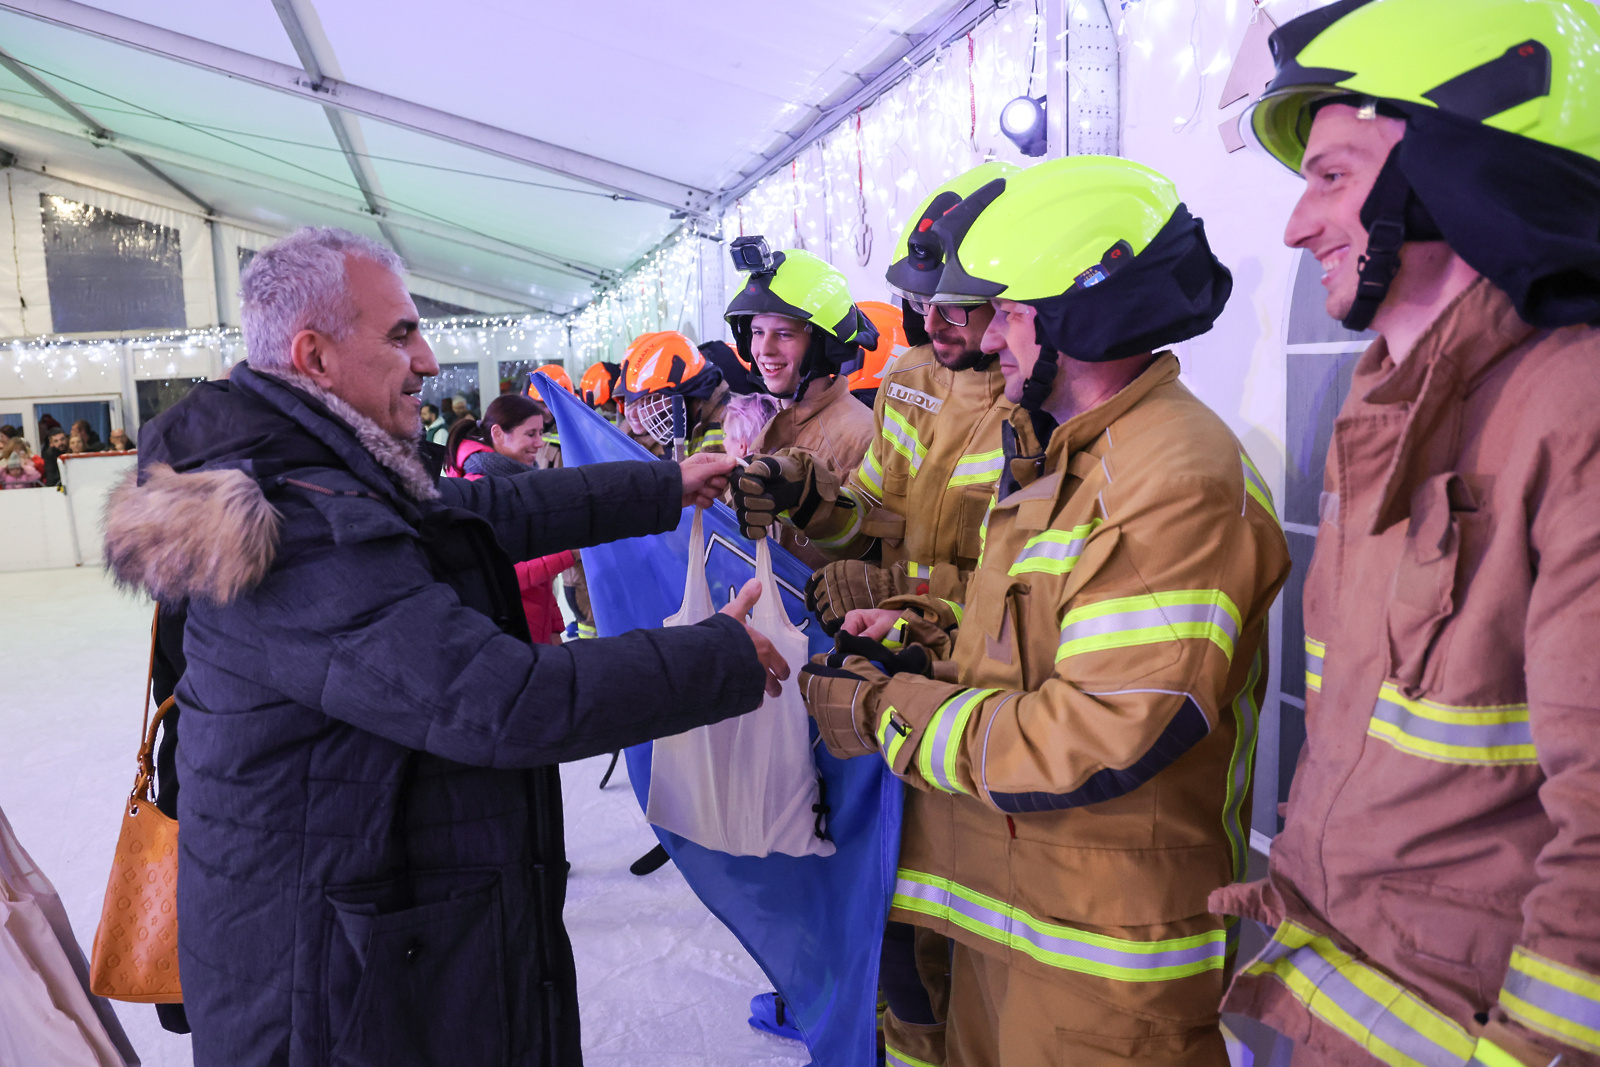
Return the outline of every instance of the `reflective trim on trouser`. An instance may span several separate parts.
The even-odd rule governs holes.
[[[1242,973],[1253,976],[1270,976],[1280,980],[1314,1016],[1352,1040],[1371,1055],[1391,1067],[1462,1067],[1473,1055],[1474,1039],[1460,1026],[1381,971],[1354,959],[1327,939],[1292,921],[1282,923],[1265,949]]]
[[[958,461],[952,476],[948,484],[951,489],[966,485],[992,483],[997,481],[1004,467],[1003,450],[998,448],[990,452],[964,455]]]
[[[1030,916],[1016,907],[945,879],[903,868],[898,871],[893,907],[945,920],[962,929],[1018,951],[1042,963],[1068,971],[1128,982],[1164,981],[1222,969],[1225,956],[1225,931],[1220,929],[1184,938],[1150,942],[1127,940],[1046,922]]]
[[[886,1067],[941,1067],[925,1060],[917,1058],[907,1053],[896,1049],[886,1042],[885,1046],[886,1062]]]
[[[1520,946],[1514,949],[1500,996],[1500,1006],[1516,1021],[1533,1030],[1593,1052],[1600,1052],[1600,978],[1530,952]]]
[[[1030,537],[1009,569],[1009,575],[1016,576],[1029,573],[1066,574],[1074,568],[1090,535],[1102,522],[1097,519],[1069,530],[1048,530]]]
[[[996,693],[999,689],[962,689],[937,709],[926,727],[917,757],[917,766],[924,780],[935,788],[948,793],[968,793],[960,784],[956,768],[958,755],[972,714],[983,701]]]
[[[1429,700],[1407,698],[1393,682],[1383,682],[1367,733],[1410,755],[1444,763],[1503,766],[1536,764],[1537,760],[1527,704],[1470,707],[1446,705]]]
[[[1057,661],[1075,655],[1189,638],[1207,639],[1218,646],[1231,661],[1241,622],[1240,612],[1226,593],[1215,588],[1166,592],[1105,600],[1070,610],[1063,619]]]
[[[1307,636],[1304,640],[1306,661],[1305,668],[1305,683],[1307,691],[1320,691],[1322,686],[1323,663],[1326,647],[1323,643]]]

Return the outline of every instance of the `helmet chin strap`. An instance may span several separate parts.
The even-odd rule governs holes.
[[[1035,323],[1036,340],[1040,347],[1039,356],[1023,386],[1022,397],[1018,405],[1029,412],[1042,412],[1044,402],[1048,397],[1059,368],[1059,353],[1046,339],[1041,323],[1036,318]]]
[[[1361,217],[1368,234],[1367,252],[1359,259],[1356,297],[1341,323],[1346,329],[1359,332],[1368,329],[1386,297],[1401,266],[1401,248],[1407,240],[1442,240],[1442,235],[1398,164],[1402,142],[1397,142],[1391,150],[1361,210]]]

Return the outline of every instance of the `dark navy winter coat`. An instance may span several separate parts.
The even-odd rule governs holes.
[[[764,674],[745,630],[732,619],[552,647],[529,644],[511,561],[674,528],[680,517],[681,481],[674,463],[609,464],[476,481],[442,479],[438,499],[414,500],[357,434],[312,395],[241,365],[228,381],[202,384],[143,434],[139,483],[117,490],[108,510],[108,562],[122,581],[189,604],[180,684],[180,973],[199,1067],[444,1064],[567,1067],[581,1063],[573,958],[561,921],[566,869],[556,765],[749,711],[762,701]]]

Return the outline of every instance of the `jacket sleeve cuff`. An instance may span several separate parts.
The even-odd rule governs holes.
[[[1503,1034],[1516,1037],[1535,1050],[1546,1053],[1543,1064],[1559,1053],[1583,1050],[1585,1062],[1600,1051],[1600,976],[1517,945],[1513,950],[1499,996],[1495,1026]]]
[[[926,734],[939,709],[954,695],[962,691],[962,687],[910,674],[894,675],[886,685],[878,700],[876,729],[881,753],[892,772],[914,786],[932,791],[942,791],[918,770],[919,756],[928,740]]]
[[[719,612],[694,625],[698,627],[722,630],[724,640],[731,651],[738,650],[734,658],[741,663],[738,667],[739,705],[748,711],[759,707],[766,698],[766,669],[761,663],[754,644],[744,625],[732,617]],[[791,670],[799,670],[799,664],[790,664]]]

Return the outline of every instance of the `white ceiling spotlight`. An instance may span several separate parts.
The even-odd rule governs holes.
[[[1001,111],[1000,120],[1001,130],[1017,147],[1026,156],[1034,157],[1044,155],[1047,149],[1046,100],[1044,96],[1037,98],[1024,95],[1009,101]]]

